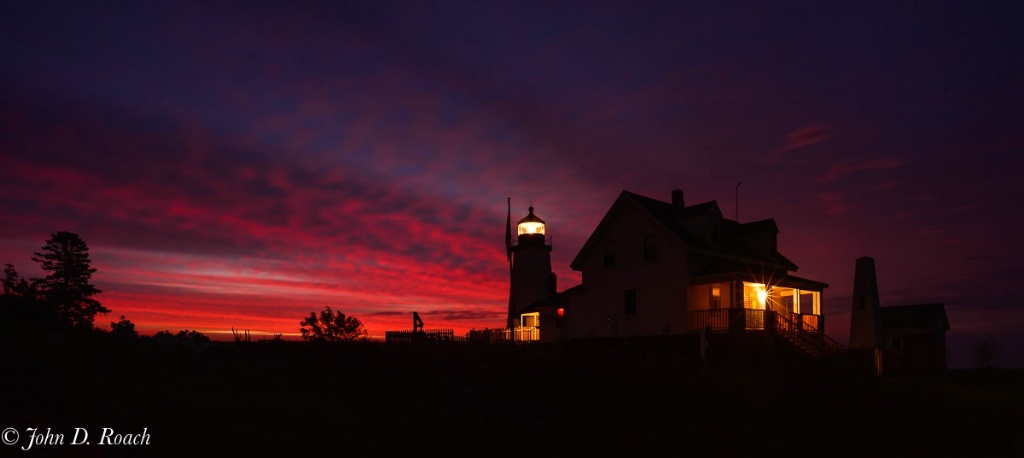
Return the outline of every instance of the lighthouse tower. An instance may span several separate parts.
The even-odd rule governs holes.
[[[517,239],[513,242],[508,240],[511,259],[511,277],[507,326],[510,330],[518,326],[521,314],[530,306],[539,301],[550,299],[554,288],[550,256],[552,248],[550,236],[546,234],[546,223],[534,214],[534,208],[530,206],[528,215],[520,220],[517,225]]]

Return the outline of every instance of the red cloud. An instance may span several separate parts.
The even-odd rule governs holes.
[[[831,130],[826,124],[816,124],[799,129],[788,134],[782,147],[762,158],[761,163],[765,165],[774,164],[781,161],[783,153],[815,144],[831,138],[832,134]]]
[[[896,168],[905,165],[903,161],[896,159],[875,159],[877,160],[855,161],[845,161],[832,166],[822,175],[817,180],[822,183],[835,181],[844,176],[854,173],[867,170],[884,170]]]

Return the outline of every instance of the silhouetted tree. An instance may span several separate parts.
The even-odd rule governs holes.
[[[4,269],[3,290],[4,294],[14,294],[19,279],[19,275],[12,264],[6,263]]]
[[[43,247],[41,252],[35,252],[33,258],[48,275],[38,283],[40,295],[44,303],[55,309],[58,315],[74,326],[92,327],[95,315],[110,312],[91,296],[102,292],[90,283],[91,276],[97,269],[92,268],[87,245],[77,234],[62,231],[52,235]]]
[[[21,278],[12,264],[7,263],[4,268],[3,289],[4,294],[19,296],[29,298],[35,298],[36,294],[34,284],[28,282],[25,278]]]
[[[367,332],[360,320],[354,317],[348,317],[340,311],[334,312],[328,305],[319,314],[312,312],[301,323],[300,331],[303,339],[315,341],[353,341],[366,336]]]
[[[10,334],[16,330],[34,332],[44,331],[51,332],[66,328],[65,320],[58,316],[55,310],[51,307],[42,306],[39,302],[38,295],[35,285],[37,280],[30,282],[19,276],[13,265],[5,264],[3,279],[3,294],[0,295],[0,334]]]
[[[211,340],[201,332],[188,330],[180,330],[177,334],[173,334],[169,331],[165,330],[166,331],[159,331],[152,337],[157,340],[170,340],[182,342],[196,342],[207,343]]]
[[[134,339],[138,337],[138,332],[136,331],[134,323],[127,319],[122,315],[118,322],[111,322],[111,335],[117,338],[130,339]]]
[[[210,339],[203,334],[197,331],[183,330],[175,334],[165,330],[157,333],[153,335],[153,341],[164,345],[179,346],[190,349],[198,353],[204,351],[210,344]]]

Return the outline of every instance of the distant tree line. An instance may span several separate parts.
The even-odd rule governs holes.
[[[0,332],[9,332],[8,326],[26,325],[41,331],[93,331],[96,315],[111,313],[94,297],[102,292],[92,284],[92,275],[97,269],[91,266],[88,245],[77,233],[62,231],[51,235],[42,248],[32,258],[47,275],[42,278],[27,278],[20,275],[13,264],[4,264],[2,285],[3,293],[0,297],[0,315],[5,326],[0,328]],[[302,339],[309,341],[345,341],[366,340],[367,331],[359,319],[326,307],[318,313],[312,312],[300,322]],[[209,338],[197,331],[182,330],[176,334],[162,330],[153,336],[154,341],[183,343],[192,346],[204,346],[209,343]],[[135,324],[122,315],[118,321],[111,322],[110,336],[120,339],[135,339],[139,337]]]

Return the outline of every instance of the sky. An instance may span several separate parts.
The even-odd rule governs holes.
[[[622,189],[668,201],[673,188],[684,190],[688,204],[717,200],[725,216],[746,221],[774,218],[780,229],[779,250],[801,268],[795,274],[829,284],[823,306],[829,335],[846,342],[855,259],[875,257],[883,306],[942,301],[950,318],[951,365],[971,366],[982,341],[992,341],[997,365],[1024,368],[1024,315],[1020,298],[1024,129],[1024,49],[1021,10],[962,2],[640,2],[87,2],[0,3],[0,259],[27,277],[44,276],[31,257],[55,231],[75,231],[89,244],[100,300],[112,313],[96,318],[100,328],[124,314],[142,331],[196,329],[215,336],[246,329],[257,334],[296,334],[303,316],[327,306],[363,320],[372,335],[408,327],[416,310],[429,328],[475,329],[503,327],[508,299],[508,269],[503,248],[507,197],[516,220],[533,204],[553,238],[552,264],[562,290],[581,281],[568,265]]]

